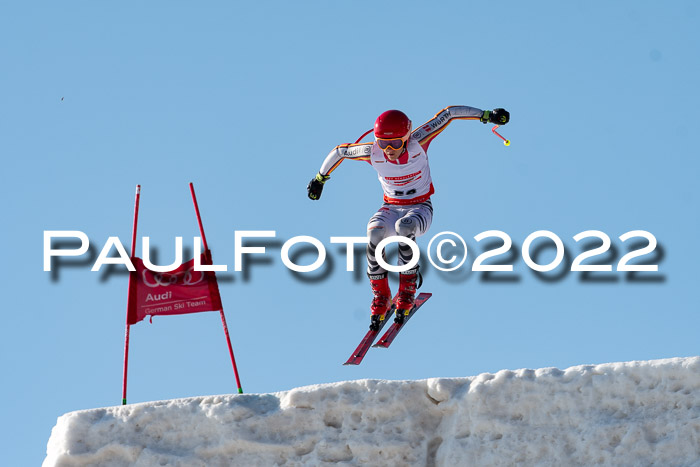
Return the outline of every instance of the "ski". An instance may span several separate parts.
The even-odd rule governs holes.
[[[395,311],[395,301],[398,295],[393,299],[391,309],[386,313],[385,318],[380,324],[379,330],[374,331],[370,329],[366,334],[349,359],[343,365],[358,365],[361,363],[367,352],[374,342],[374,341],[388,321],[391,319]]]
[[[391,344],[399,332],[416,312],[432,295],[431,293],[421,293],[416,297],[414,305],[409,314],[405,318],[402,324],[394,322],[392,324],[387,331],[373,347],[379,347],[388,348]]]

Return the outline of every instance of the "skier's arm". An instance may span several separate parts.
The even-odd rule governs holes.
[[[505,109],[483,110],[468,106],[449,106],[439,112],[430,120],[413,131],[412,135],[426,151],[431,141],[439,134],[454,120],[478,120],[484,123],[490,122],[501,125],[506,124],[509,120],[509,114]]]
[[[322,164],[320,169],[316,176],[310,181],[307,187],[308,195],[310,199],[317,200],[320,198],[325,182],[330,178],[330,174],[346,159],[368,161],[371,153],[372,143],[362,143],[358,144],[347,144],[336,146],[328,155]]]

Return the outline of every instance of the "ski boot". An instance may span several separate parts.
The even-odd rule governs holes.
[[[415,268],[399,274],[400,279],[398,296],[396,304],[396,312],[394,321],[399,324],[403,323],[410,312],[414,305],[417,281],[420,275],[418,265]]]
[[[371,306],[371,317],[370,330],[377,331],[380,329],[381,324],[385,318],[387,312],[391,307],[391,294],[389,286],[387,274],[383,273],[384,274],[369,275],[372,291],[374,295]]]

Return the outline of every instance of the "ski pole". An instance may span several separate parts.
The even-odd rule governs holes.
[[[354,144],[358,144],[363,138],[371,132],[372,132],[374,128],[372,128],[364,133],[363,135],[358,138]]]
[[[499,126],[500,125],[496,125],[492,128],[492,132],[501,139],[503,140],[505,146],[509,146],[511,141],[505,138],[500,134],[496,131]]]

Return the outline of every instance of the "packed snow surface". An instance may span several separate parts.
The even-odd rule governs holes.
[[[578,366],[563,370],[552,368],[535,370],[525,369],[461,378],[437,378],[419,381],[361,380],[303,387],[279,393],[198,397],[72,412],[60,417],[51,434],[44,465],[78,466],[165,465],[188,466],[320,465],[338,463],[353,465],[590,465],[700,465],[700,357]]]

